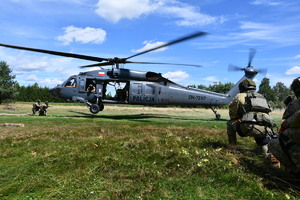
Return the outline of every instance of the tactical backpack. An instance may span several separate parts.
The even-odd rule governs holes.
[[[272,118],[267,114],[272,111],[269,105],[263,95],[260,94],[255,92],[248,92],[245,98],[245,103],[242,107],[244,113],[241,119],[242,122],[248,123],[252,123],[257,124],[263,126],[272,127],[274,126],[274,122]]]
[[[270,111],[271,113],[271,109],[264,96],[258,93],[254,92],[249,92],[245,93],[247,94],[245,98],[246,101],[244,105],[243,106],[244,113],[253,112],[258,112],[267,113],[267,115]]]

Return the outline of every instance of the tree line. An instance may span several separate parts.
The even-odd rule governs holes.
[[[1,61],[0,64],[0,104],[2,103],[14,101],[22,101],[26,102],[35,101],[39,99],[42,101],[57,102],[65,102],[65,101],[52,96],[49,91],[49,87],[41,87],[36,83],[32,85],[25,86],[21,86],[14,80],[16,76],[11,75],[12,71],[9,66],[5,62]],[[269,103],[273,108],[285,108],[284,101],[288,96],[293,96],[292,91],[281,82],[277,82],[272,88],[270,85],[270,80],[264,77],[257,89],[258,92],[265,96]],[[207,86],[201,84],[199,85],[191,85],[190,87],[207,90],[211,91],[225,94],[233,87],[234,83],[231,82],[225,83],[218,82]]]

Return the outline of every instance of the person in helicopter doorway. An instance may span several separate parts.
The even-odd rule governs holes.
[[[94,80],[88,85],[87,90],[87,92],[95,92],[96,90],[96,83]]]
[[[294,79],[290,87],[294,93],[297,99],[292,100],[287,106],[283,114],[281,125],[279,132],[279,137],[276,139],[272,139],[269,144],[269,149],[272,154],[278,159],[285,168],[286,171],[293,177],[300,179],[300,76],[299,78]],[[293,99],[288,97],[287,99]]]
[[[33,105],[32,112],[34,116],[36,112],[40,110],[41,104],[40,106],[41,100],[39,99],[38,98],[34,104],[33,102]]]
[[[235,147],[237,144],[237,138],[236,133],[242,137],[254,137],[257,145],[261,146],[263,156],[268,159],[272,157],[268,150],[268,145],[267,145],[270,140],[270,135],[273,135],[273,128],[275,124],[273,120],[269,115],[271,109],[264,96],[256,92],[256,86],[255,82],[249,79],[244,79],[239,85],[240,94],[239,92],[232,101],[229,106],[229,113],[230,119],[227,123],[227,132],[229,144],[231,147]]]

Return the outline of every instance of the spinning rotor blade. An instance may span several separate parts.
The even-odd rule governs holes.
[[[204,66],[193,64],[185,64],[171,63],[166,63],[152,62],[136,62],[126,61],[126,63],[141,64],[155,64],[170,65],[176,65],[187,66],[198,67],[202,67]]]
[[[99,62],[99,63],[88,65],[83,66],[80,68],[100,66],[116,65],[116,68],[119,68],[119,64],[131,63],[144,64],[155,64],[176,65],[181,65],[199,67],[203,67],[199,65],[189,64],[184,64],[166,63],[144,62],[136,62],[126,61],[130,58],[149,52],[168,46],[191,39],[196,37],[203,36],[207,34],[206,32],[197,32],[190,35],[182,37],[165,44],[159,46],[139,53],[126,58],[120,58],[116,57],[112,58],[104,58],[85,55],[79,54],[68,53],[56,51],[41,49],[27,47],[4,44],[0,43],[0,46],[17,49],[30,51],[49,54],[54,55],[68,57],[93,61]],[[105,62],[102,61],[107,61]]]
[[[262,68],[257,70],[258,72],[259,73],[263,75],[264,76],[266,76],[268,70],[266,68]]]
[[[97,67],[96,66],[102,67],[100,66],[107,66],[117,64],[115,62],[107,61],[109,62],[99,63],[88,65],[80,66],[80,68]]]
[[[228,71],[242,71],[246,68],[242,68],[238,66],[230,64],[228,67]]]
[[[17,49],[24,50],[32,51],[42,53],[67,57],[69,57],[81,59],[93,61],[101,62],[105,60],[109,60],[107,58],[103,58],[91,56],[84,55],[78,54],[68,53],[55,51],[40,49],[26,47],[10,45],[6,44],[1,44],[0,42],[0,46],[4,46],[5,47]]]
[[[246,67],[250,67],[253,59],[256,53],[256,49],[250,48],[249,51],[249,57],[248,66]]]
[[[207,34],[206,32],[197,32],[190,35],[186,36],[185,36],[181,38],[174,40],[160,46],[152,48],[136,54],[126,58],[126,60],[143,54],[159,49],[164,47],[172,45],[177,43],[182,42],[186,40],[188,40],[196,37],[203,36]]]
[[[135,64],[155,64],[170,65],[174,65],[187,66],[198,67],[202,67],[204,66],[193,64],[187,64],[171,63],[167,63],[151,62],[138,62],[126,61],[122,64],[128,63]],[[97,66],[101,67],[102,66],[112,65],[116,63],[110,62],[106,62],[104,63],[99,63],[88,65],[81,66],[80,68],[94,67]]]

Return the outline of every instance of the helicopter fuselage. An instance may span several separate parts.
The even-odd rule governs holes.
[[[201,105],[210,107],[229,104],[235,95],[239,92],[238,87],[238,83],[246,78],[252,78],[256,75],[255,71],[245,71],[245,76],[226,94],[222,94],[205,90],[197,89],[190,87],[186,87],[175,83],[163,77],[159,73],[138,71],[126,69],[114,69],[104,69],[85,72],[70,77],[62,84],[50,90],[52,94],[63,99],[73,101],[79,101],[90,106],[90,111],[95,114],[102,110],[103,110],[105,103],[141,105],[183,105],[194,106]]]

